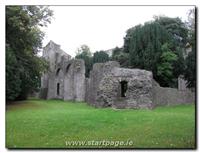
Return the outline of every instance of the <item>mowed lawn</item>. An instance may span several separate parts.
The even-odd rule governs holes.
[[[110,108],[96,108],[89,106],[85,103],[80,103],[66,102],[58,100],[50,100],[46,101],[33,99],[22,102],[16,102],[13,104],[7,105],[6,116],[6,147],[9,148],[85,148],[111,148],[115,147],[122,148],[195,148],[195,105],[184,105],[165,107],[159,107],[153,110],[135,110],[131,109],[117,110]],[[66,145],[66,142],[81,141],[104,141],[132,141],[132,144],[127,146],[121,145],[117,146],[111,145],[102,145],[98,146],[94,145]]]

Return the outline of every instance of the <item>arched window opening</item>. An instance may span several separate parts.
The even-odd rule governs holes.
[[[121,88],[121,97],[126,97],[126,93],[128,86],[128,82],[126,81],[122,81],[120,82]]]
[[[58,76],[60,71],[60,68],[58,68],[56,72],[56,76]]]
[[[71,65],[72,64],[68,64],[68,66],[66,68],[66,73],[68,73],[69,69]]]
[[[60,93],[60,85],[61,84],[57,83],[57,95],[61,94]]]

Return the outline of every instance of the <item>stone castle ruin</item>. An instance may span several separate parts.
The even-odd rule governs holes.
[[[49,71],[45,74],[43,76],[41,80],[41,98],[48,99],[58,99],[69,100],[80,101],[84,101],[85,97],[85,70],[84,61],[82,60],[71,60],[71,56],[67,54],[62,50],[61,51],[60,46],[51,41],[50,41],[46,47],[45,47],[43,52],[43,56],[49,63]]]
[[[153,108],[153,92],[152,94],[153,84],[152,73],[148,71],[136,69],[127,69],[121,68],[117,62],[108,62],[106,63],[98,63],[93,66],[93,69],[90,74],[90,78],[87,80],[86,89],[86,101],[90,104],[94,106],[100,107],[104,107],[111,106],[117,108]]]
[[[154,81],[153,77],[152,72],[144,70],[138,69],[134,69],[120,68],[119,63],[114,61],[110,61],[106,63],[98,63],[94,64],[91,72],[89,78],[85,78],[85,65],[83,60],[79,59],[70,59],[72,57],[59,48],[61,47],[52,41],[50,41],[44,49],[43,52],[43,56],[49,63],[49,68],[48,72],[43,75],[41,81],[41,90],[40,97],[44,99],[58,99],[76,101],[84,101],[93,106],[98,107],[128,108],[132,108],[136,109],[143,108],[151,109],[157,106],[181,104],[189,103],[193,103],[195,99],[194,93],[189,90],[181,90],[170,88],[164,88],[159,86],[159,84]]]

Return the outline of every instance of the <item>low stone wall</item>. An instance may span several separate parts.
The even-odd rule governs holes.
[[[153,92],[154,106],[168,106],[172,105],[185,104],[194,103],[195,101],[195,93],[190,91],[190,90],[181,91],[177,89],[173,88],[166,88],[158,86],[155,86],[153,90],[154,90]]]

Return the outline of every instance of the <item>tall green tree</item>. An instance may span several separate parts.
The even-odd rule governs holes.
[[[126,52],[122,49],[124,48],[121,48],[117,47],[113,49],[112,60],[117,61],[119,62],[121,67],[128,67],[129,65],[129,53]]]
[[[173,27],[169,21],[165,24],[160,24],[157,19],[156,21],[147,22],[143,25],[138,25],[134,27],[127,30],[127,33],[124,39],[124,52],[129,53],[129,67],[135,68],[139,68],[149,70],[153,72],[154,79],[164,86],[172,86],[173,83],[168,79],[160,79],[164,74],[167,77],[177,81],[178,76],[183,73],[184,67],[184,61],[182,51],[182,47],[184,42],[179,42],[177,38],[176,38],[179,33],[175,34],[173,32],[166,28],[168,23],[170,27]],[[170,55],[174,55],[172,57],[176,57],[176,60],[172,60],[168,59],[167,64],[163,62],[167,57],[171,57]],[[184,37],[184,41],[186,39],[184,34],[180,37]],[[167,50],[162,48],[167,45]],[[165,68],[161,68],[163,65]],[[167,72],[170,71],[170,73]]]
[[[187,87],[191,88],[195,88],[196,86],[196,41],[195,24],[195,9],[193,9],[189,11],[187,26],[188,25],[189,32],[188,36],[188,40],[189,48],[190,46],[192,50],[191,51],[187,56],[186,59],[186,67],[184,75],[186,80],[187,80]]]
[[[168,44],[166,43],[164,44],[163,44],[161,48],[162,52],[162,54],[160,58],[160,62],[157,66],[157,74],[159,82],[161,86],[173,86],[174,84],[174,78],[175,80],[173,73],[173,64],[177,59],[177,55],[170,49]]]
[[[191,88],[195,88],[196,86],[196,53],[194,48],[192,51],[192,52],[189,53],[187,58],[186,59],[186,67],[184,76],[187,81],[187,87]]]
[[[92,55],[91,51],[90,50],[89,46],[88,46],[84,44],[79,47],[81,48],[78,48],[76,52],[76,56],[80,55],[81,54],[85,56],[91,57]]]
[[[19,66],[13,50],[7,45],[6,46],[6,100],[14,100],[20,94],[21,90],[21,82],[22,82],[20,78],[20,66]]]
[[[92,58],[92,54],[89,47],[86,45],[81,45],[81,47],[77,49],[77,52],[75,58],[79,59],[83,59],[85,63],[85,76],[88,77],[89,77],[89,73],[92,68],[92,64],[93,60]]]
[[[155,22],[149,22],[142,25],[144,26],[139,25],[132,28],[127,31],[127,35],[125,38],[124,46],[125,52],[129,53],[129,65],[132,67],[150,70],[153,71],[154,76],[157,77],[157,64],[160,59],[160,57],[162,54],[161,46],[165,43],[170,41],[170,36],[164,28],[157,23]]]
[[[177,56],[177,61],[173,63],[174,70],[173,68],[174,77],[178,78],[180,74],[183,74],[185,69],[185,61],[183,57],[183,55],[185,51],[185,47],[188,42],[188,31],[187,24],[184,23],[179,17],[173,18],[168,17],[164,16],[154,16],[155,22],[159,23],[162,27],[164,27],[171,36],[172,49],[175,53]]]
[[[188,30],[186,25],[179,17],[173,18],[172,18],[165,16],[156,16],[154,17],[155,21],[155,22],[159,23],[161,26],[165,28],[172,37],[173,41],[171,42],[174,43],[174,46],[178,46],[182,48],[184,48],[188,40],[187,41],[188,37],[187,39],[188,34]]]
[[[30,91],[34,90],[39,87],[40,79],[42,73],[45,69],[47,65],[37,54],[40,50],[42,46],[42,41],[44,34],[39,27],[43,26],[47,26],[48,23],[50,23],[51,17],[54,13],[46,7],[40,6],[7,6],[6,9],[6,101],[14,100],[19,99],[17,100],[25,99]]]
[[[93,55],[93,63],[91,64],[100,63],[105,63],[105,62],[109,61],[109,55],[103,51],[96,51]]]

